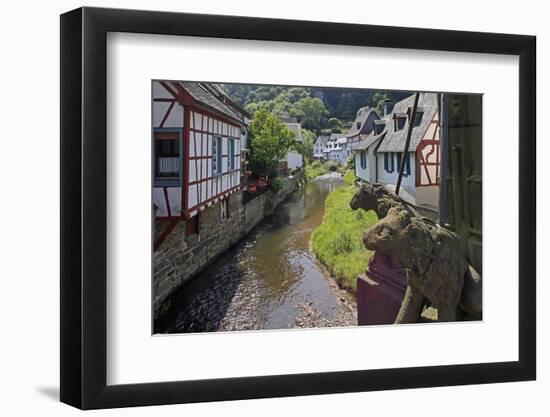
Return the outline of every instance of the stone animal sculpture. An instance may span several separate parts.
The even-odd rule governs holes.
[[[380,252],[398,263],[407,271],[408,281],[407,289],[395,322],[400,323],[409,323],[417,321],[427,301],[438,310],[438,321],[451,321],[456,319],[457,307],[472,315],[479,315],[481,311],[481,277],[469,264],[463,252],[459,235],[441,226],[426,218],[419,216],[416,210],[382,185],[376,184],[366,184],[355,195],[350,204],[352,209],[362,208],[374,210],[380,219],[378,223],[366,231],[363,237],[364,244],[367,249]]]

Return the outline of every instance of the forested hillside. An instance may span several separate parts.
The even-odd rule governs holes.
[[[296,117],[305,129],[319,133],[323,130],[329,130],[335,132],[345,132],[355,118],[358,109],[367,106],[375,107],[381,112],[384,100],[399,101],[412,93],[361,89],[291,87],[245,84],[223,84],[219,85],[232,99],[252,113],[259,109],[265,109],[279,117]]]

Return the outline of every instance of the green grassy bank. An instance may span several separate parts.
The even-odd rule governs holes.
[[[307,181],[317,177],[325,174],[331,171],[337,171],[338,169],[337,165],[331,161],[326,161],[322,162],[318,161],[313,161],[312,163],[305,165],[305,174]]]
[[[366,250],[363,245],[362,238],[362,233],[378,221],[376,214],[372,211],[367,212],[361,209],[354,211],[350,208],[349,204],[356,190],[353,184],[353,172],[348,171],[345,176],[345,184],[334,191],[327,197],[325,204],[325,213],[321,225],[315,229],[312,238],[312,248],[316,256],[328,269],[333,277],[337,279],[340,285],[355,294],[357,276],[365,271],[372,252]]]

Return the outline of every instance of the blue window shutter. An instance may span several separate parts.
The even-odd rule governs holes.
[[[411,154],[407,155],[406,162],[406,169],[407,175],[410,175],[411,172],[410,167],[410,155]]]
[[[384,153],[384,167],[385,171],[388,171],[388,154],[386,153]]]

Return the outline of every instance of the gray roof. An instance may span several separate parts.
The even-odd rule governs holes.
[[[406,140],[409,125],[408,118],[403,129],[396,131],[393,119],[395,115],[407,114],[407,110],[414,105],[414,95],[411,96],[397,103],[394,108],[392,113],[386,117],[388,121],[383,132],[386,134],[377,151],[380,152],[403,152]],[[437,100],[437,94],[433,93],[421,93],[419,99],[418,107],[423,109],[423,115],[419,126],[413,127],[409,149],[410,153],[416,150],[429,125],[438,109]]]
[[[315,142],[316,144],[319,140],[324,145],[326,145],[329,139],[329,136],[327,135],[322,135],[318,136]]]
[[[368,119],[370,114],[374,112],[377,115],[376,111],[374,109],[367,106],[359,109],[357,113],[356,118],[352,124],[347,134],[348,137],[352,137],[357,135],[362,131],[365,124]]]
[[[329,139],[330,140],[335,140],[339,138],[345,137],[346,135],[342,133],[331,133]]]
[[[361,139],[359,143],[356,148],[351,151],[363,151],[367,149],[375,143],[380,139],[383,139],[386,134],[386,132],[385,131],[378,135],[375,135],[374,132]]]
[[[233,119],[242,123],[244,122],[244,115],[239,113],[221,101],[206,87],[197,82],[190,82],[184,81],[179,83],[196,101],[207,107],[223,114]]]
[[[301,130],[301,126],[300,123],[284,123],[288,129],[294,133],[295,135],[294,140],[301,142],[302,140]]]

